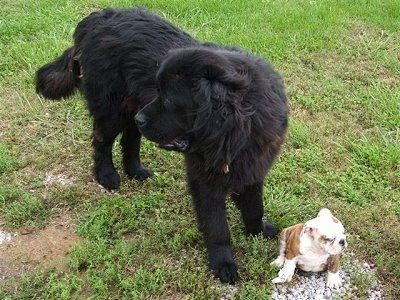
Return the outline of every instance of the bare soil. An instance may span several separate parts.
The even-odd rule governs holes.
[[[0,244],[0,286],[6,284],[9,279],[21,276],[27,271],[35,267],[45,268],[54,268],[61,272],[67,269],[68,256],[72,245],[82,244],[82,239],[77,235],[74,224],[70,221],[71,219],[68,214],[57,216],[49,225],[42,229],[32,229],[28,228],[20,229],[15,232],[10,232],[11,239]],[[6,231],[2,226],[0,221],[0,231]]]

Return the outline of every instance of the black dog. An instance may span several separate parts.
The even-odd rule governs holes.
[[[272,224],[262,221],[263,211],[263,181],[283,143],[287,125],[288,111],[284,90],[279,76],[261,59],[237,50],[206,46],[171,50],[161,64],[156,80],[159,91],[159,97],[139,111],[135,118],[141,132],[149,139],[168,149],[184,151],[189,188],[195,205],[200,230],[203,232],[209,256],[210,267],[221,280],[232,283],[237,280],[237,267],[234,261],[230,244],[230,235],[226,218],[225,198],[230,195],[240,209],[247,234],[263,233],[267,238],[276,235],[276,229]]]
[[[275,236],[277,230],[272,224],[262,221],[263,211],[263,181],[279,152],[286,133],[288,114],[287,102],[280,76],[262,59],[233,48],[227,48],[212,44],[201,44],[163,19],[141,9],[127,10],[107,10],[92,14],[78,24],[75,34],[75,45],[54,62],[41,68],[37,75],[37,90],[47,97],[56,99],[70,95],[76,86],[84,93],[94,120],[95,171],[97,180],[108,188],[116,188],[119,183],[119,177],[112,163],[111,146],[118,133],[123,132],[122,142],[125,170],[130,177],[144,178],[150,176],[150,171],[142,166],[139,159],[140,132],[163,148],[183,152],[186,159],[188,183],[195,206],[199,227],[204,236],[212,272],[224,282],[235,283],[238,277],[237,266],[233,258],[226,214],[225,199],[230,194],[240,210],[248,234],[262,234],[267,237]],[[133,120],[135,113],[141,107],[135,118],[140,131],[135,126]]]

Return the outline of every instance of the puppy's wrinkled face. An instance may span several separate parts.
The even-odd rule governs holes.
[[[304,226],[303,234],[308,234],[312,238],[315,245],[325,252],[331,255],[336,255],[341,253],[345,250],[347,246],[347,242],[344,228],[341,222],[335,217],[331,213],[329,209],[323,208],[319,213],[317,217],[313,219],[306,222]]]

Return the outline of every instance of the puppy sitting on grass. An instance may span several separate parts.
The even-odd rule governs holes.
[[[339,274],[340,256],[347,246],[346,236],[344,233],[344,228],[342,224],[338,219],[334,217],[329,209],[323,207],[318,214],[317,217],[304,223],[297,224],[284,229],[281,233],[279,240],[279,256],[271,264],[281,268],[277,277],[271,281],[274,283],[290,282],[296,267],[307,272],[314,272],[327,271],[327,281],[326,286],[330,288],[337,288],[341,286],[341,281]]]

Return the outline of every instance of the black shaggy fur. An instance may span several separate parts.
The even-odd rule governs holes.
[[[118,134],[122,133],[121,146],[122,146],[124,170],[129,177],[142,180],[151,176],[152,172],[141,164],[139,154],[141,135],[136,126],[133,118],[139,108],[153,100],[157,95],[155,75],[163,58],[170,49],[200,45],[197,41],[165,20],[143,9],[133,9],[117,10],[109,9],[92,13],[78,24],[74,34],[74,45],[54,61],[41,67],[36,73],[36,91],[47,98],[55,100],[71,96],[76,88],[80,90],[86,99],[93,122],[94,172],[97,181],[107,189],[117,189],[120,184],[120,178],[114,166],[112,159],[112,146]]]
[[[107,188],[117,188],[120,180],[112,162],[111,147],[117,134],[122,132],[122,145],[125,170],[129,176],[142,179],[151,175],[150,171],[141,165],[139,155],[141,133],[164,148],[184,152],[188,184],[196,210],[199,229],[203,233],[208,252],[210,267],[215,275],[223,282],[235,283],[238,278],[237,266],[233,258],[226,214],[225,199],[230,195],[241,212],[246,232],[250,234],[262,234],[266,237],[273,237],[277,231],[274,225],[263,221],[263,181],[279,152],[284,141],[288,118],[287,102],[281,78],[264,60],[235,48],[228,48],[209,43],[202,44],[161,18],[142,9],[125,10],[106,10],[92,14],[80,22],[75,32],[75,44],[55,61],[42,67],[37,74],[37,91],[48,98],[57,99],[71,95],[76,86],[84,94],[94,121],[95,174],[98,181]]]

